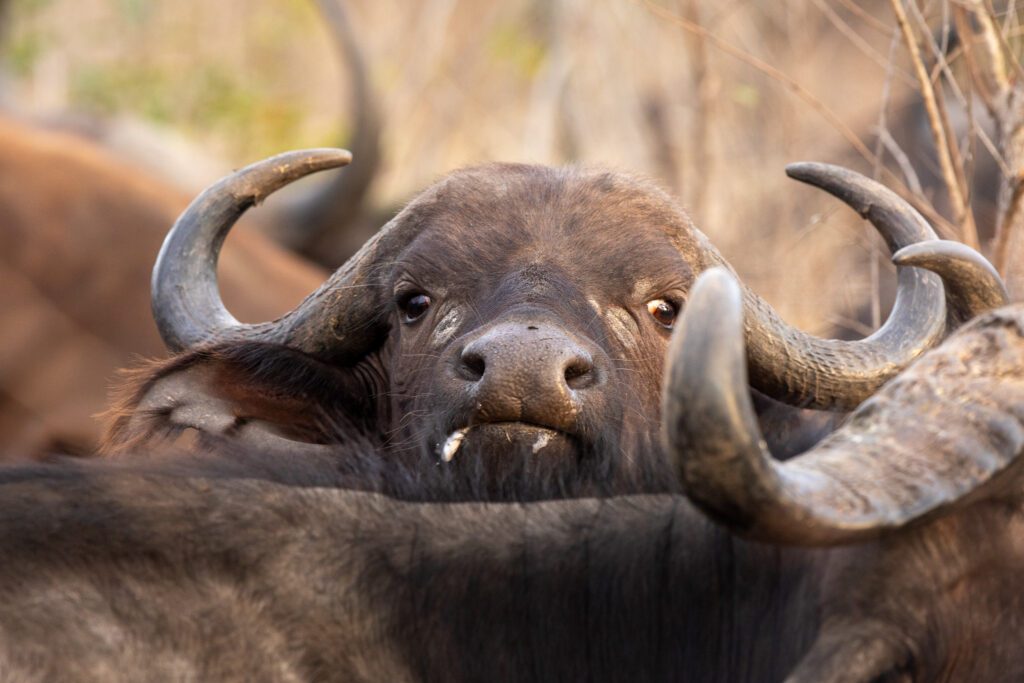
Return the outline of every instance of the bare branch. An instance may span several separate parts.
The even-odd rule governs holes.
[[[983,12],[979,6],[976,16],[981,26],[986,45],[992,60],[994,71],[1001,83],[1009,84],[1010,80],[1007,70],[1006,61],[1007,56],[1018,80],[1024,79],[1024,69],[1014,55],[1013,51],[1008,44],[1005,35],[997,26],[997,18],[989,0],[973,0],[973,4],[983,6]]]
[[[889,36],[893,27],[879,20],[859,6],[854,0],[838,0],[838,2],[846,8],[850,12],[855,15],[876,31]]]
[[[892,157],[899,167],[906,179],[908,186],[915,194],[924,195],[923,189],[912,163],[907,155],[892,136],[888,130],[884,128],[879,128],[877,132],[880,143]]]
[[[836,29],[846,37],[853,45],[870,59],[887,71],[887,76],[894,75],[906,85],[913,88],[917,86],[912,76],[896,69],[893,62],[880,54],[841,17],[829,6],[825,0],[811,0],[815,5]]]
[[[971,78],[997,123],[999,134],[999,144],[1006,168],[1000,188],[999,217],[992,249],[994,265],[1003,274],[1013,295],[1019,296],[1024,289],[1024,264],[1020,257],[1024,250],[1024,89],[1024,72],[1009,47],[988,0],[961,0],[955,7],[954,14],[960,31]]]
[[[1001,32],[1008,37],[1013,32],[1016,22],[1016,0],[1008,0],[1004,13],[1004,17],[1001,29]]]
[[[972,68],[971,72],[990,109],[995,105],[995,99],[1009,92],[1013,86],[1009,75],[1006,56],[1011,55],[1010,64],[1016,73],[1017,80],[1024,80],[1024,71],[1018,61],[1012,57],[1013,53],[1006,41],[1006,35],[997,27],[997,22],[989,4],[980,0],[961,0],[954,9],[957,27],[963,38],[965,55]],[[975,50],[976,43],[981,43],[983,55],[979,56]]]
[[[891,141],[896,153],[891,154],[903,171],[915,194],[924,200],[925,196],[921,189],[916,173],[906,156],[893,139],[888,129],[888,112],[892,91],[892,84],[895,67],[894,55],[900,40],[900,32],[894,28],[891,35],[887,58],[886,77],[884,81],[876,133],[876,163],[873,174],[875,180],[881,179],[883,170],[884,154],[888,146],[886,142]],[[869,273],[871,320],[872,328],[877,328],[881,323],[881,300],[879,260],[882,256],[878,249],[877,238],[873,239],[866,225],[863,231],[869,251]]]
[[[970,210],[969,191],[965,166],[956,132],[951,123],[944,93],[940,86],[935,102],[941,119],[943,133],[949,145],[950,161],[959,187],[964,196],[965,208],[970,220],[964,224],[965,241],[977,249],[977,236],[973,221],[973,214]],[[930,47],[935,61],[935,66],[930,79],[934,85],[943,75],[960,104],[966,111],[970,106],[960,89],[949,67],[944,51],[937,43],[926,20],[915,1],[911,0],[909,4],[924,37],[925,44]],[[944,12],[944,29],[948,19]],[[947,6],[943,4],[944,11]]]
[[[961,107],[968,111],[972,110],[972,98],[965,94],[950,66],[958,54],[965,54],[965,61],[970,72],[971,63],[966,54],[960,48],[949,53],[944,45],[938,45],[934,38],[929,33],[927,43],[930,47],[937,64],[933,72],[941,73],[944,77],[950,91]],[[988,134],[979,124],[975,116],[969,116],[971,133],[978,138],[999,166],[1003,174],[1009,174],[1009,169],[1001,152]],[[926,26],[924,18],[919,12],[915,12],[920,25]],[[971,82],[977,84],[977,79],[972,76]],[[933,82],[937,77],[937,73],[932,73]],[[958,27],[959,32],[964,35],[963,31]]]
[[[797,97],[815,111],[839,132],[857,152],[873,167],[876,163],[876,157],[859,136],[850,129],[835,112],[795,80],[777,69],[745,51],[718,37],[703,26],[679,16],[649,0],[642,1],[648,11],[688,32],[704,36],[708,43],[782,84]],[[912,193],[899,176],[883,166],[883,174],[888,182],[934,225],[936,230],[945,238],[954,238],[960,230],[935,210],[922,196]]]
[[[694,160],[699,173],[703,176],[704,181],[696,183],[695,193],[691,199],[694,212],[699,217],[704,217],[707,200],[707,189],[711,184],[710,180],[713,174],[713,157],[710,151],[710,123],[713,119],[714,93],[715,89],[712,75],[709,68],[709,58],[706,35],[691,34],[692,39],[689,44],[691,59],[694,68],[693,81],[696,97],[696,106],[692,134],[692,142],[695,156]],[[687,15],[695,23],[700,24],[700,3],[696,0],[688,0],[686,7]]]
[[[910,56],[919,84],[935,145],[941,171],[954,215],[961,236],[970,246],[977,246],[977,237],[970,208],[966,205],[965,196],[954,161],[954,156],[948,136],[948,119],[944,115],[920,53],[918,40],[904,10],[901,0],[889,0],[891,4]]]
[[[671,12],[649,0],[644,0],[644,4],[648,11],[662,19],[669,21],[689,32],[702,37],[718,49],[745,63],[782,84],[795,95],[823,117],[849,142],[860,155],[870,163],[874,163],[874,155],[857,134],[844,123],[840,117],[823,102],[791,77],[771,65],[715,35],[699,24]]]

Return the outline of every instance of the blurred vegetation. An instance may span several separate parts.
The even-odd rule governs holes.
[[[879,176],[880,131],[892,131],[919,164],[926,201],[934,200],[936,217],[944,212],[940,194],[928,186],[928,134],[917,132],[920,95],[887,0],[423,0],[349,0],[345,3],[360,34],[383,121],[384,168],[373,201],[392,207],[448,170],[491,160],[608,165],[653,176],[678,197],[745,278],[797,324],[813,331],[825,331],[876,295],[877,280],[865,266],[866,255],[880,246],[854,215],[820,193],[800,188],[784,177],[784,164],[803,159],[840,163]],[[181,135],[225,171],[284,149],[344,142],[351,126],[346,77],[312,0],[12,0],[2,59],[9,74],[6,101],[20,111],[43,116],[68,110],[106,119],[130,116]],[[949,0],[920,0],[921,23],[936,32],[949,17]],[[1020,33],[1015,13],[1003,15],[1010,37]],[[190,189],[210,177],[179,178]]]
[[[226,28],[220,21],[203,28],[199,24],[207,14],[198,3],[162,3],[151,0],[111,0],[107,2],[62,2],[58,0],[11,0],[9,38],[3,46],[2,59],[20,88],[19,99],[41,98],[40,107],[63,107],[99,118],[130,114],[160,125],[171,126],[228,157],[251,160],[285,149],[344,139],[346,127],[338,117],[310,122],[306,112],[308,101],[295,97],[288,53],[306,41],[306,34],[324,33],[313,5],[306,0],[280,0],[271,12],[259,12],[234,29],[245,33],[219,42],[216,34]],[[217,53],[231,45],[244,51],[225,63]]]

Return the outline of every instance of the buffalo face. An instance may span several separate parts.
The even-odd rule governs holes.
[[[499,488],[524,479],[556,482],[586,490],[653,475],[662,458],[633,459],[627,454],[656,452],[661,366],[676,314],[693,279],[693,270],[669,236],[686,228],[685,219],[660,192],[639,181],[609,174],[502,165],[461,172],[413,204],[399,219],[419,222],[418,235],[393,263],[388,286],[394,309],[384,353],[389,371],[389,410],[397,430],[389,442],[393,452],[419,455],[458,471],[472,472]]]
[[[115,419],[111,450],[123,450],[155,433],[194,428],[204,437],[225,438],[288,456],[312,455],[350,466],[338,449],[367,442],[420,479],[414,484],[464,497],[529,498],[611,492],[662,490],[672,486],[671,465],[659,444],[663,360],[674,322],[698,273],[726,262],[667,195],[644,181],[610,172],[497,163],[454,173],[418,196],[310,297],[280,320],[252,325],[237,322],[219,300],[214,265],[225,235],[243,210],[279,187],[309,172],[347,163],[348,154],[334,149],[284,154],[244,169],[205,191],[182,216],[167,238],[154,272],[153,308],[167,346],[184,354],[146,376]],[[801,406],[847,410],[944,335],[946,319],[943,289],[938,276],[910,267],[900,269],[900,294],[891,317],[875,336],[860,342],[822,341],[791,328],[755,293],[741,287],[751,385],[771,397]],[[789,168],[791,175],[833,193],[871,220],[893,250],[934,236],[929,227],[910,207],[879,185],[843,169],[807,163]],[[383,489],[395,483],[385,470],[376,479]]]

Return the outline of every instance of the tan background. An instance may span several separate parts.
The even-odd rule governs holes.
[[[890,121],[915,100],[901,44],[893,48],[893,20],[888,3],[835,0],[734,1],[518,0],[353,0],[346,4],[360,32],[385,125],[383,139],[386,162],[373,201],[393,206],[451,168],[491,160],[600,164],[653,175],[678,196],[745,277],[797,325],[820,333],[853,314],[870,296],[860,222],[835,202],[786,180],[781,169],[789,161],[807,159],[847,163],[869,174],[872,170],[828,117],[832,115],[873,147],[872,131],[887,100]],[[349,125],[340,65],[310,0],[12,0],[4,52],[8,72],[5,98],[9,106],[38,117],[73,111],[118,121],[124,129],[162,137],[163,151],[142,154],[181,184],[193,190],[230,169],[283,149],[334,143],[346,137]],[[671,15],[698,21],[719,39],[708,41],[682,29]],[[936,26],[941,21],[942,3],[925,6]]]

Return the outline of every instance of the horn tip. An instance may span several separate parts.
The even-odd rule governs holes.
[[[691,306],[695,298],[704,299],[708,297],[719,299],[723,296],[739,296],[741,292],[736,278],[724,267],[713,267],[700,273],[693,287],[691,295]]]
[[[232,187],[231,195],[234,199],[244,198],[251,202],[257,202],[286,185],[305,176],[321,171],[344,166],[352,162],[352,154],[348,150],[333,148],[314,148],[285,152],[254,163],[229,176],[211,189],[216,196],[224,195],[224,187]]]
[[[991,276],[996,279],[1000,279],[997,270],[981,253],[962,243],[952,240],[942,240],[936,239],[912,243],[896,251],[891,258],[894,264],[901,266],[916,266],[942,273],[949,270],[951,266],[957,264],[974,268]]]
[[[728,269],[721,266],[716,266],[703,271],[697,276],[697,280],[693,287],[695,292],[698,288],[719,290],[738,289],[739,285],[736,281],[735,277]]]
[[[351,152],[345,149],[324,147],[320,148],[304,149],[285,152],[255,163],[242,170],[241,173],[257,175],[265,169],[271,169],[275,172],[293,179],[322,170],[344,166],[352,162],[353,156]]]
[[[965,260],[964,245],[946,240],[928,240],[907,245],[894,253],[891,258],[893,264],[901,266],[910,266],[927,267],[937,259],[947,259],[960,261]]]
[[[309,166],[311,171],[339,167],[352,163],[353,157],[351,151],[345,149],[335,148],[315,148],[313,149],[292,153],[300,156],[301,161]]]
[[[840,167],[820,162],[802,161],[788,164],[785,168],[785,172],[788,177],[803,182],[815,184],[818,179],[828,176],[835,175],[836,171],[845,170]]]
[[[965,295],[980,304],[983,308],[970,307],[970,316],[1008,303],[1010,299],[1005,283],[995,267],[978,251],[962,243],[950,240],[928,240],[907,245],[893,254],[892,261],[899,267],[911,266],[930,270],[942,277],[954,298]]]

